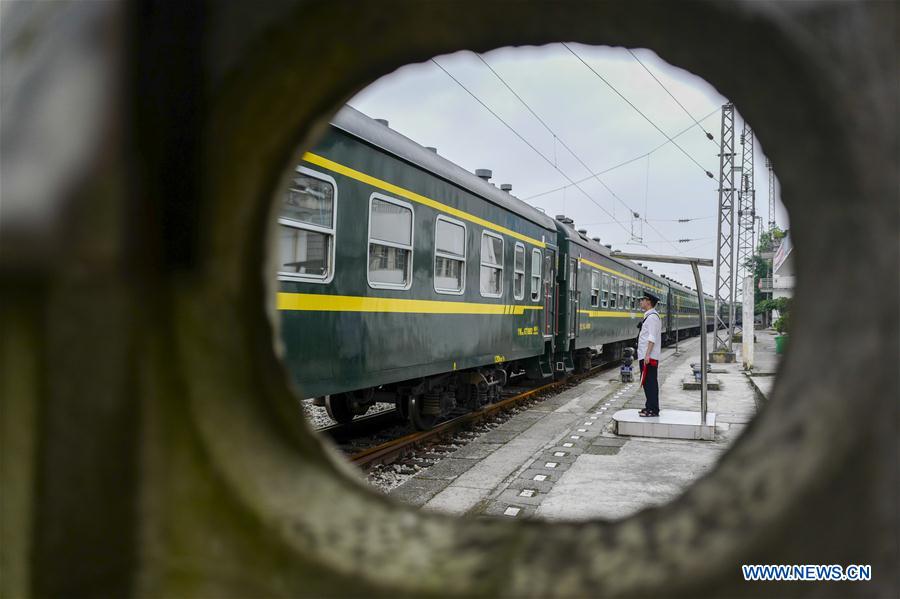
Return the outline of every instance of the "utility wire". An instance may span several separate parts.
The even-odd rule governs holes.
[[[591,179],[597,176],[603,175],[647,157],[671,143],[671,139],[658,145],[649,151],[597,172],[576,182],[582,183]],[[541,192],[525,198],[526,201],[530,200],[559,191],[568,187],[568,185]],[[672,140],[677,138],[694,128],[694,125],[690,125],[672,136]],[[719,113],[721,108],[716,108],[699,120],[702,122]]]
[[[705,220],[709,219],[716,218],[716,214],[711,216],[699,217],[686,218],[672,219],[647,219],[653,222],[668,222],[685,223],[700,220]]]
[[[715,176],[704,167],[666,133],[652,120],[638,108],[601,75],[570,47],[567,43],[563,42],[562,45],[590,70],[623,100],[637,112],[649,123],[672,143],[708,177],[715,180]]]
[[[705,237],[703,238],[695,238],[691,239],[687,238],[679,239],[678,238],[677,243],[690,243],[702,241],[706,241],[715,238],[713,237]],[[644,243],[655,244],[666,243],[670,243],[666,240],[654,240],[642,242]],[[630,242],[620,242],[619,245],[632,243]]]
[[[434,59],[430,60],[483,107],[514,134],[553,168],[558,172],[589,199],[609,216],[625,231],[630,234],[630,231],[619,221],[611,213],[575,182],[546,156],[488,106],[484,102]]]
[[[561,138],[556,133],[531,107],[503,78],[481,55],[475,54],[478,58],[494,75],[545,128],[582,166],[588,173],[592,173],[592,170],[570,146]],[[631,215],[637,216],[639,214],[615,193],[599,176],[595,174],[591,176],[598,181],[606,190],[628,210]],[[656,228],[650,225],[653,230],[657,232],[661,239],[668,241]],[[565,177],[568,179],[577,186],[569,177]],[[671,246],[675,249],[674,245]]]
[[[656,76],[638,57],[631,49],[627,49],[629,53],[660,86],[670,96],[695,124],[698,127],[703,131],[709,140],[714,141],[714,136],[703,127],[674,95]]]

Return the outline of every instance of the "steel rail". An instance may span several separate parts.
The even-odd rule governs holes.
[[[616,362],[601,364],[591,368],[588,372],[577,375],[571,375],[563,379],[537,387],[487,406],[483,409],[465,414],[441,424],[427,431],[421,431],[409,434],[349,456],[350,462],[366,470],[379,463],[387,463],[416,447],[483,420],[494,414],[511,408],[536,394],[593,376],[611,364]]]
[[[347,423],[338,423],[314,429],[317,434],[326,435],[337,443],[345,441],[368,434],[374,433],[385,428],[402,422],[397,409],[393,408],[357,417]]]

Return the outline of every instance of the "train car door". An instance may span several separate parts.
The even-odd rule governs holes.
[[[555,250],[545,247],[544,254],[543,281],[544,303],[544,336],[551,336],[555,334],[556,312],[555,300],[556,296],[554,285],[556,278],[555,272],[556,256]]]
[[[569,264],[568,281],[568,304],[570,316],[569,323],[570,328],[569,333],[569,338],[575,338],[578,334],[578,318],[579,314],[578,309],[579,305],[578,296],[578,260],[572,257]]]

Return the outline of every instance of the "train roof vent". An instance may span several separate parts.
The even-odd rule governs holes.
[[[437,154],[437,148],[435,147],[427,146],[429,147],[425,147],[425,149],[433,153]]]
[[[612,245],[610,244],[605,244],[604,248],[605,246],[606,248],[611,250],[612,249]]]
[[[385,119],[380,118],[376,118],[375,121],[387,127],[389,127],[389,121]]]
[[[586,236],[588,232],[587,229],[581,228],[583,229],[578,229],[577,232],[582,235]]]
[[[475,175],[480,178],[486,182],[490,180],[492,176],[492,171],[489,169],[475,169]]]
[[[500,189],[508,193],[511,193],[512,189],[512,185],[508,183],[505,183],[500,185]]]
[[[565,217],[565,218],[562,222],[569,225],[574,225],[574,220],[568,217]]]
[[[568,219],[567,218],[565,215],[559,214],[555,216],[555,218],[557,221],[564,222]]]
[[[598,243],[600,243],[601,239],[600,237],[596,236],[592,238],[592,240]]]

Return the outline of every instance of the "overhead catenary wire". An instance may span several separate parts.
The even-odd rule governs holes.
[[[647,219],[653,222],[667,222],[686,223],[699,220],[705,220],[709,219],[716,218],[716,214],[711,216],[697,217],[684,218],[672,219]]]
[[[491,72],[541,124],[554,138],[554,143],[558,141],[582,166],[588,173],[592,173],[592,169],[584,161],[531,107],[504,79],[480,54],[475,55]],[[608,184],[601,179],[596,174],[592,174],[592,178],[596,179],[612,196],[628,210],[631,215],[637,216],[639,214],[610,188]],[[654,226],[649,226],[658,234],[660,238],[668,242],[677,251],[674,245],[669,241]],[[575,185],[578,186],[569,177],[565,177]],[[554,163],[554,168],[560,169]],[[614,215],[612,215],[614,220],[616,220]]]
[[[716,238],[714,237],[703,237],[701,238],[686,238],[678,239],[676,243],[691,243],[703,241],[707,241]],[[671,243],[667,240],[653,240],[649,241],[644,241],[643,244],[650,244]],[[631,244],[634,242],[629,241],[625,242],[613,243],[613,245],[626,245]]]
[[[575,182],[551,160],[494,111],[473,92],[449,72],[442,65],[432,58],[431,61],[493,116],[515,135],[533,151],[559,173],[605,213],[609,216],[624,230],[630,234],[629,229],[622,223],[616,219],[611,213]]]
[[[562,45],[573,55],[624,101],[630,106],[659,132],[664,136],[692,162],[703,171],[706,176],[716,181],[715,176],[703,166],[681,146],[676,142],[651,119],[625,96],[614,86],[570,47],[567,43],[563,42]]]
[[[696,126],[701,129],[709,140],[714,141],[714,136],[701,125],[697,120],[667,87],[656,76],[636,54],[631,49],[627,49],[629,53],[641,66],[677,104],[685,113],[688,117],[692,119]]]
[[[585,169],[589,173],[591,173],[591,169],[580,157],[532,108],[505,80],[480,54],[475,55],[493,74],[541,124],[554,138],[554,144],[557,142],[565,148]],[[635,211],[603,181],[596,175],[590,178],[596,179],[603,187],[631,213]],[[555,166],[558,164],[555,160]]]
[[[617,164],[592,174],[575,182],[579,183],[583,183],[597,176],[603,175],[633,163],[649,156],[673,142],[667,140],[649,151],[633,157]],[[570,186],[566,185],[535,194],[524,199],[527,201],[554,193]],[[691,125],[671,136],[673,140],[683,135],[695,127]],[[719,114],[721,108],[716,108],[699,120],[702,122],[715,115]]]

